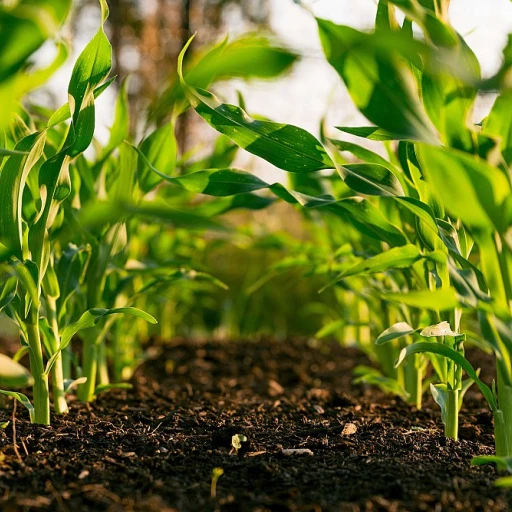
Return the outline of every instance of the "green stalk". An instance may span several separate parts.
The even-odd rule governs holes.
[[[494,426],[495,444],[496,455],[502,457],[509,457],[512,455],[510,447],[509,437],[507,433],[506,423],[504,418],[503,411],[498,410],[493,413],[494,422]]]
[[[78,399],[84,402],[90,402],[94,400],[95,394],[97,371],[97,346],[94,339],[92,342],[84,340],[83,351],[82,355],[83,359],[82,363],[83,365],[83,376],[88,378],[84,384],[78,386]]]
[[[395,368],[395,362],[398,356],[399,350],[396,346],[394,342],[390,342],[382,345],[375,345],[374,349],[376,354],[379,365],[383,373],[386,377],[398,379],[398,374],[399,372],[403,374],[402,367]],[[401,384],[403,385],[403,381]]]
[[[416,355],[414,359],[405,362],[407,363],[399,366],[404,368],[405,383],[404,388],[410,396],[409,397],[408,402],[416,405],[420,410],[422,405],[422,373],[416,366]]]
[[[445,428],[445,436],[454,440],[458,440],[458,421],[459,407],[460,391],[456,389],[448,389],[447,392],[446,417]]]
[[[414,398],[414,402],[417,409],[421,409],[422,407],[423,388],[424,368],[423,366],[418,366],[416,369],[416,394]]]
[[[64,384],[64,376],[63,355],[61,350],[56,358],[51,372],[54,407],[57,414],[67,414],[69,411],[65,395]],[[53,297],[47,296],[46,298],[47,312],[48,320],[54,336],[54,339],[50,340],[53,352],[57,352],[60,341],[59,329],[56,311],[56,302]]]
[[[34,410],[33,423],[48,425],[50,424],[50,401],[49,394],[48,377],[44,372],[44,364],[42,350],[41,340],[38,322],[38,312],[32,309],[29,313],[30,322],[26,324],[26,328],[27,340],[30,347],[29,355],[31,372],[34,380],[33,391]]]
[[[91,329],[92,335],[88,340],[84,340],[82,357],[83,365],[83,375],[88,380],[78,388],[78,398],[82,401],[89,402],[94,401],[97,381],[101,384],[105,384],[109,383],[105,346],[105,339],[112,323],[113,319],[105,321],[105,324],[101,330]],[[103,382],[101,379],[107,379]]]
[[[98,346],[97,356],[98,358],[98,364],[97,383],[102,385],[109,384],[110,381],[108,373],[107,353],[106,344],[106,340],[103,340]]]
[[[71,359],[70,346],[68,346],[62,352],[61,351],[62,355],[63,375],[65,379],[71,379]]]
[[[498,366],[498,402],[504,424],[499,427],[501,436],[506,437],[508,450],[511,452],[506,455],[508,456],[512,456],[512,387],[507,385],[506,385],[500,370]],[[496,438],[496,443],[498,443],[498,438]],[[496,451],[498,448],[496,444]]]

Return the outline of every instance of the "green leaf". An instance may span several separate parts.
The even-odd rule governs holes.
[[[396,268],[405,268],[410,266],[416,261],[422,257],[421,253],[415,245],[409,244],[404,246],[392,248],[375,256],[365,259],[359,263],[342,272],[328,285],[324,289],[350,276],[356,275],[377,273]]]
[[[66,304],[68,300],[79,287],[86,265],[89,260],[89,248],[79,247],[73,244],[69,244],[64,249],[55,267],[55,271],[57,276],[60,293],[57,304],[59,318],[66,313]]]
[[[377,345],[382,345],[405,336],[407,336],[418,332],[419,329],[415,329],[411,327],[408,323],[404,322],[399,322],[394,324],[381,333],[378,337],[375,343]]]
[[[97,396],[101,393],[106,392],[113,389],[123,389],[128,390],[133,388],[133,385],[129,383],[121,382],[120,383],[116,383],[102,384],[98,385],[95,390],[95,396]]]
[[[175,181],[179,183],[186,189],[193,192],[205,194],[213,196],[228,196],[247,193],[270,187],[269,185],[257,177],[249,173],[243,171],[228,169],[223,170],[206,170],[180,176]]]
[[[403,233],[393,224],[389,221],[379,209],[369,201],[358,198],[347,198],[331,204],[324,204],[326,209],[332,212],[343,219],[350,219],[350,223],[358,230],[362,233],[374,239],[384,241],[393,246],[399,246],[407,244],[407,239]]]
[[[242,171],[230,169],[218,170],[204,170],[191,173],[176,177],[169,176],[161,172],[149,162],[141,149],[132,146],[138,154],[142,162],[153,172],[166,181],[179,186],[187,190],[192,192],[215,196],[228,196],[246,193],[271,187],[269,184],[249,173]]]
[[[451,214],[459,218],[470,227],[490,229],[493,225],[501,232],[508,228],[510,219],[506,215],[504,203],[511,194],[511,188],[507,177],[497,168],[478,158],[456,150],[425,145],[420,145],[419,150],[419,158],[428,181],[433,185],[440,201]]]
[[[109,74],[112,63],[112,49],[103,29],[103,25],[108,15],[108,8],[105,0],[100,0],[102,19],[99,30],[79,56],[74,66],[68,89],[70,110],[72,118],[70,137],[66,151],[68,155],[74,157],[86,150],[93,138],[95,126],[94,91]]]
[[[344,319],[339,319],[330,322],[325,325],[315,334],[315,338],[322,339],[326,338],[330,336],[338,333],[345,327],[346,323]]]
[[[405,358],[417,353],[431,353],[440,355],[449,359],[462,368],[472,380],[476,383],[480,390],[487,400],[492,411],[497,410],[497,406],[496,401],[490,388],[480,380],[477,373],[467,359],[462,355],[444,344],[436,343],[418,342],[403,348],[395,365],[399,366]]]
[[[363,163],[361,164],[346,164],[341,167],[340,171],[347,186],[353,190],[362,194],[380,196],[405,196],[404,191],[399,181],[387,166],[371,163]]]
[[[411,20],[415,22],[422,28],[433,43],[442,47],[452,47],[458,44],[459,39],[456,32],[451,26],[444,22],[438,12],[441,8],[437,0],[435,4],[432,0],[425,2],[425,0],[418,2],[414,0],[388,0],[403,11]],[[447,8],[442,8],[446,11],[445,16],[447,13]],[[447,5],[446,0],[442,1]]]
[[[10,388],[22,388],[30,386],[33,384],[33,379],[27,369],[4,354],[0,354],[0,386]]]
[[[191,86],[204,89],[209,87],[211,83],[221,80],[236,78],[248,79],[255,78],[273,78],[288,70],[298,58],[297,54],[284,47],[277,41],[271,38],[257,34],[249,34],[241,37],[231,42],[225,39],[198,57],[190,59],[189,68],[185,70],[185,81]],[[174,80],[157,100],[153,108],[155,117],[160,121],[181,101],[185,98],[183,88],[179,82]]]
[[[8,277],[7,275],[2,277],[2,282],[1,280],[2,287],[0,290],[0,311],[1,311],[12,302],[16,294],[18,282],[18,277],[15,275],[11,275]]]
[[[195,270],[182,268],[180,269],[171,271],[167,274],[160,275],[155,279],[146,284],[141,290],[137,292],[137,296],[143,294],[156,287],[166,286],[177,281],[208,282],[224,290],[228,290],[228,286],[224,283],[210,274],[203,272],[199,272]]]
[[[138,164],[138,182],[141,189],[145,194],[150,191],[164,178],[156,170],[161,170],[165,171],[164,175],[170,177],[175,172],[178,150],[177,142],[174,130],[174,123],[170,122],[151,133],[140,145],[140,150],[135,148],[140,157]]]
[[[22,0],[9,7],[4,5],[0,6],[0,32],[3,36],[0,40],[0,83],[22,68],[29,56],[37,50],[45,41],[56,33],[66,17],[71,4],[71,0],[40,0],[36,1]]]
[[[8,391],[0,390],[0,394],[2,394],[13,398],[19,401],[23,405],[24,405],[29,412],[31,422],[34,422],[34,415],[35,413],[34,408],[27,396],[21,393]]]
[[[181,52],[178,64],[180,77],[195,110],[214,128],[231,139],[240,147],[266,160],[277,167],[289,172],[309,172],[335,168],[334,164],[319,141],[305,130],[294,126],[252,119],[248,114],[239,107],[234,105],[223,104],[210,92],[187,85],[183,77],[182,68],[183,57],[187,49],[188,45]]]
[[[349,152],[362,162],[366,163],[379,164],[387,168],[389,168],[391,164],[388,161],[378,154],[366,148],[353,143],[334,139],[327,139],[332,144],[341,152]]]
[[[455,290],[451,289],[437,289],[433,291],[428,290],[414,291],[406,293],[385,293],[381,294],[382,299],[394,302],[402,303],[408,306],[423,309],[427,309],[435,311],[445,311],[453,309],[459,306]]]
[[[381,141],[406,140],[409,140],[410,138],[394,134],[383,129],[378,127],[335,127],[339,130],[343,132],[370,140]]]
[[[437,384],[430,384],[430,390],[435,401],[439,406],[441,410],[441,418],[443,423],[446,424],[447,416],[448,391],[447,385],[443,383]]]
[[[49,128],[53,127],[67,120],[71,117],[70,107],[69,103],[66,103],[55,111],[48,121],[47,126]],[[93,94],[95,99],[99,97],[115,80],[116,76],[109,79],[95,89]]]
[[[471,458],[471,465],[476,466],[485,465],[494,463],[499,471],[507,471],[508,473],[512,473],[512,457],[503,457],[495,455],[483,455]]]
[[[0,157],[7,156],[15,155],[20,156],[25,156],[29,154],[29,152],[27,151],[12,150],[10,149],[0,147]]]
[[[68,394],[75,388],[79,385],[83,384],[87,382],[87,377],[79,377],[81,378],[73,379],[68,379],[64,381],[64,394]]]
[[[105,158],[126,139],[129,137],[130,125],[128,93],[128,87],[129,81],[127,77],[122,83],[119,91],[115,107],[114,121],[110,131],[110,138],[102,153],[102,158]]]
[[[42,155],[45,143],[45,134],[34,133],[22,139],[15,148],[18,153],[8,157],[0,173],[0,190],[2,190],[2,200],[0,204],[0,242],[10,249],[18,259],[23,260],[22,241],[23,236],[22,221],[22,213],[23,195],[28,175]]]
[[[392,394],[400,397],[404,400],[407,400],[410,396],[400,383],[395,379],[384,376],[379,370],[365,365],[359,365],[354,370],[354,374],[356,377],[353,382],[357,384],[363,383],[376,386],[384,392]]]
[[[201,91],[194,89],[192,102],[196,112],[216,130],[226,135],[242,148],[251,153],[262,158],[279,168],[289,172],[301,173],[335,168],[334,164],[319,141],[306,131],[295,126],[253,119],[238,106],[223,104],[214,96],[207,91]]]
[[[34,308],[38,310],[40,303],[40,295],[38,283],[39,283],[39,272],[37,266],[30,260],[23,261],[25,262],[14,261],[11,265],[19,281],[23,286],[24,290],[28,295],[33,304]]]
[[[223,225],[205,216],[198,214],[180,210],[169,206],[164,201],[156,200],[151,201],[144,201],[137,204],[129,204],[97,201],[81,209],[78,216],[78,220],[81,226],[86,230],[93,231],[101,228],[109,224],[113,224],[124,220],[131,215],[142,218],[147,218],[168,223],[176,227],[181,227],[193,230],[209,230],[224,231],[228,230]]]
[[[437,139],[422,106],[412,72],[406,61],[399,58],[405,57],[404,52],[413,53],[413,46],[423,47],[400,34],[391,32],[370,34],[361,32],[349,27],[337,25],[327,20],[317,19],[321,42],[327,59],[343,80],[356,106],[369,120],[380,128],[406,139],[419,140],[435,144]]]
[[[483,123],[482,130],[482,134],[498,137],[500,141],[500,148],[503,158],[508,165],[512,165],[512,120],[510,114],[512,110],[512,90],[506,90],[497,97],[489,114]]]
[[[131,307],[126,307],[122,308],[104,309],[98,308],[94,308],[83,313],[78,321],[65,327],[60,334],[60,344],[57,350],[48,361],[44,373],[48,375],[52,368],[59,353],[67,347],[75,334],[82,330],[94,327],[99,321],[108,316],[116,314],[127,314],[141,318],[153,324],[157,323],[156,319],[147,313],[139,309]]]
[[[512,476],[505,476],[507,477],[502,477],[496,480],[494,484],[495,486],[505,488],[511,488],[512,486]]]

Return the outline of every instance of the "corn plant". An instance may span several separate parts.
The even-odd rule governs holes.
[[[47,69],[27,74],[28,58],[47,38],[55,37],[69,10],[70,2],[62,0],[38,2],[37,8],[24,1],[0,9],[1,46],[0,87],[3,108],[0,129],[0,189],[8,191],[0,205],[1,309],[19,325],[22,345],[17,358],[28,352],[33,382],[33,405],[25,395],[3,390],[29,407],[32,422],[48,424],[50,419],[49,382],[51,378],[55,413],[67,413],[66,392],[77,386],[79,399],[91,402],[99,392],[120,384],[111,382],[109,366],[113,358],[115,379],[127,377],[140,357],[140,347],[132,341],[150,332],[143,324],[156,322],[155,318],[139,308],[152,310],[168,322],[179,321],[179,314],[168,310],[169,300],[163,312],[157,301],[149,300],[189,282],[205,286],[225,287],[221,282],[194,264],[146,258],[144,231],[158,224],[165,238],[173,240],[175,229],[228,231],[215,217],[237,208],[262,209],[273,202],[253,194],[250,186],[241,196],[234,199],[220,172],[217,186],[207,190],[203,186],[206,168],[230,164],[237,149],[225,136],[219,139],[212,153],[203,160],[189,161],[194,151],[180,156],[174,133],[178,117],[188,108],[178,77],[171,77],[156,105],[151,106],[146,119],[137,128],[143,129],[144,137],[138,144],[132,144],[127,96],[128,82],[121,83],[109,140],[102,146],[94,137],[95,99],[115,81],[108,77],[111,67],[111,48],[103,28],[109,14],[106,1],[100,0],[102,25],[78,58],[71,75],[67,102],[54,112],[40,106],[16,104],[28,91],[43,84],[67,57],[67,46],[56,38],[57,56]],[[288,70],[298,56],[266,37],[248,36],[232,42],[224,41],[203,53],[189,65],[188,80],[205,85],[234,76],[244,78],[269,78]],[[123,314],[137,317],[135,322],[122,324],[130,336],[123,336],[116,322]],[[189,207],[198,192],[217,197],[213,200]],[[81,333],[82,356],[70,349],[74,334]],[[24,46],[17,41],[27,29],[32,35]],[[92,161],[82,154],[92,144],[94,150]],[[256,59],[262,64],[255,69],[249,62]],[[187,300],[191,302],[195,294],[188,290]],[[180,174],[193,176],[180,179]]]
[[[56,112],[41,130],[35,132],[18,117],[17,123],[21,129],[11,132],[14,150],[4,150],[8,154],[0,173],[0,188],[7,192],[1,205],[0,220],[0,241],[7,248],[5,258],[7,262],[2,272],[3,292],[2,307],[19,326],[23,343],[27,348],[33,380],[33,407],[23,394],[1,391],[15,397],[27,406],[35,423],[50,424],[49,379],[51,375],[57,414],[67,412],[62,354],[76,332],[96,324],[101,318],[114,313],[132,313],[153,321],[149,315],[135,309],[91,309],[83,313],[77,321],[62,327],[58,325],[56,303],[61,293],[55,267],[58,244],[53,235],[63,222],[61,205],[71,192],[70,165],[91,143],[94,130],[94,98],[109,82],[105,82],[111,66],[111,49],[102,27],[108,15],[106,2],[101,2],[102,24],[96,35],[83,51],[75,64],[69,86],[69,102]],[[63,132],[55,127],[69,117],[72,123]],[[61,134],[65,135],[56,145],[52,142]]]
[[[511,378],[510,363],[510,251],[507,236],[510,220],[507,212],[510,194],[510,118],[505,113],[511,104],[506,77],[511,65],[509,41],[501,70],[488,80],[481,80],[478,59],[448,21],[448,2],[383,1],[379,2],[375,32],[365,33],[318,18],[317,22],[325,56],[344,82],[356,106],[375,126],[338,128],[342,132],[374,140],[387,141],[389,161],[353,143],[332,140],[333,147],[350,152],[363,163],[347,165],[329,152],[312,135],[294,126],[253,119],[238,106],[224,104],[210,92],[187,83],[185,75],[179,74],[192,107],[212,126],[244,149],[289,172],[300,174],[332,169],[343,181],[345,189],[336,187],[331,195],[285,189],[282,185],[257,182],[254,177],[230,170],[235,192],[251,183],[255,188],[266,189],[285,201],[337,215],[380,244],[380,251],[358,263],[352,273],[381,273],[400,268],[402,274],[393,291],[380,293],[380,298],[395,305],[402,315],[416,311],[415,326],[426,311],[431,324],[450,321],[458,333],[461,310],[478,311],[483,338],[497,354],[498,381],[496,394],[484,384],[462,354],[461,339],[453,336],[453,343],[412,343],[407,350],[409,355],[427,352],[453,361],[444,364],[450,372],[437,372],[453,400],[445,417],[448,436],[457,437],[455,415],[462,392],[461,368],[475,381],[488,400],[494,414],[497,453],[509,456],[512,423],[510,401]],[[477,92],[497,88],[503,90],[481,125],[474,124],[470,118]],[[414,39],[413,22],[423,31],[424,39]],[[402,25],[398,23],[395,11],[398,7],[406,17]],[[439,402],[444,387],[435,387]],[[336,279],[348,278],[345,270]],[[347,188],[359,196],[347,195]]]

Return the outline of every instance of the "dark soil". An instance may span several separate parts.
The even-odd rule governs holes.
[[[72,414],[65,418],[54,417],[52,427],[32,426],[27,420],[27,412],[18,407],[16,425],[19,460],[13,448],[13,423],[0,432],[0,505],[3,510],[122,511],[387,511],[416,510],[509,511],[510,494],[493,486],[497,473],[492,467],[471,468],[470,461],[474,455],[492,453],[492,417],[476,389],[468,392],[461,418],[461,440],[457,443],[444,438],[438,410],[429,400],[421,411],[381,392],[350,384],[353,365],[368,363],[357,351],[326,344],[316,348],[300,342],[276,343],[266,342],[237,344],[176,342],[137,371],[131,391],[111,391],[89,406],[75,402],[71,403]],[[211,496],[212,469],[221,467],[225,473],[218,480],[215,498]],[[232,436],[240,433],[248,438],[237,453],[231,448]],[[282,449],[309,449],[313,455],[284,455]],[[10,420],[11,410],[0,411],[0,421]]]

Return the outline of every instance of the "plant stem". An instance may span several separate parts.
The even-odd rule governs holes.
[[[56,414],[67,414],[69,411],[66,399],[64,388],[63,363],[62,357],[62,353],[60,353],[55,360],[51,373],[52,379],[52,385],[54,406]]]
[[[29,355],[31,372],[34,380],[33,390],[34,410],[33,423],[48,425],[50,424],[50,405],[48,381],[48,377],[44,372],[44,365],[39,327],[38,322],[38,312],[32,309],[29,313],[31,322],[26,324],[26,331],[30,348]]]
[[[63,375],[65,379],[71,379],[71,359],[70,346],[67,346],[62,352],[62,353]]]
[[[507,449],[511,452],[506,455],[508,456],[512,456],[512,387],[506,385],[504,379],[502,378],[500,370],[498,368],[498,403],[504,421],[503,427],[500,427],[500,435],[507,438]],[[496,443],[498,443],[498,439],[496,437]]]
[[[418,410],[422,408],[423,387],[424,367],[419,365],[416,369],[416,380],[417,378],[416,389],[415,404]]]
[[[61,351],[57,356],[51,372],[54,407],[57,414],[67,414],[69,411],[65,395],[64,386],[64,378],[63,355]],[[59,328],[57,319],[56,306],[56,302],[53,297],[47,296],[46,298],[47,312],[49,323],[53,333],[54,337],[51,341],[53,351],[57,352],[60,342]]]
[[[422,405],[422,373],[420,369],[416,367],[416,359],[419,355],[415,355],[414,359],[404,362],[407,364],[400,365],[404,367],[405,384],[404,388],[410,396],[409,397],[408,402],[413,404],[420,409]]]
[[[494,421],[494,425],[495,445],[496,455],[502,457],[508,457],[512,456],[510,448],[509,438],[507,434],[507,430],[505,421],[503,413],[501,410],[498,410],[493,413]]]
[[[83,376],[87,377],[87,381],[78,387],[78,397],[81,401],[90,402],[94,400],[96,383],[97,369],[97,346],[94,337],[92,342],[84,339],[83,354]]]
[[[98,369],[97,378],[98,384],[109,384],[110,381],[108,373],[107,354],[106,344],[106,340],[103,340],[98,346],[97,356],[98,360]]]
[[[449,389],[447,391],[446,418],[445,429],[445,436],[454,440],[458,440],[458,421],[459,405],[460,391],[456,389],[455,390]]]

